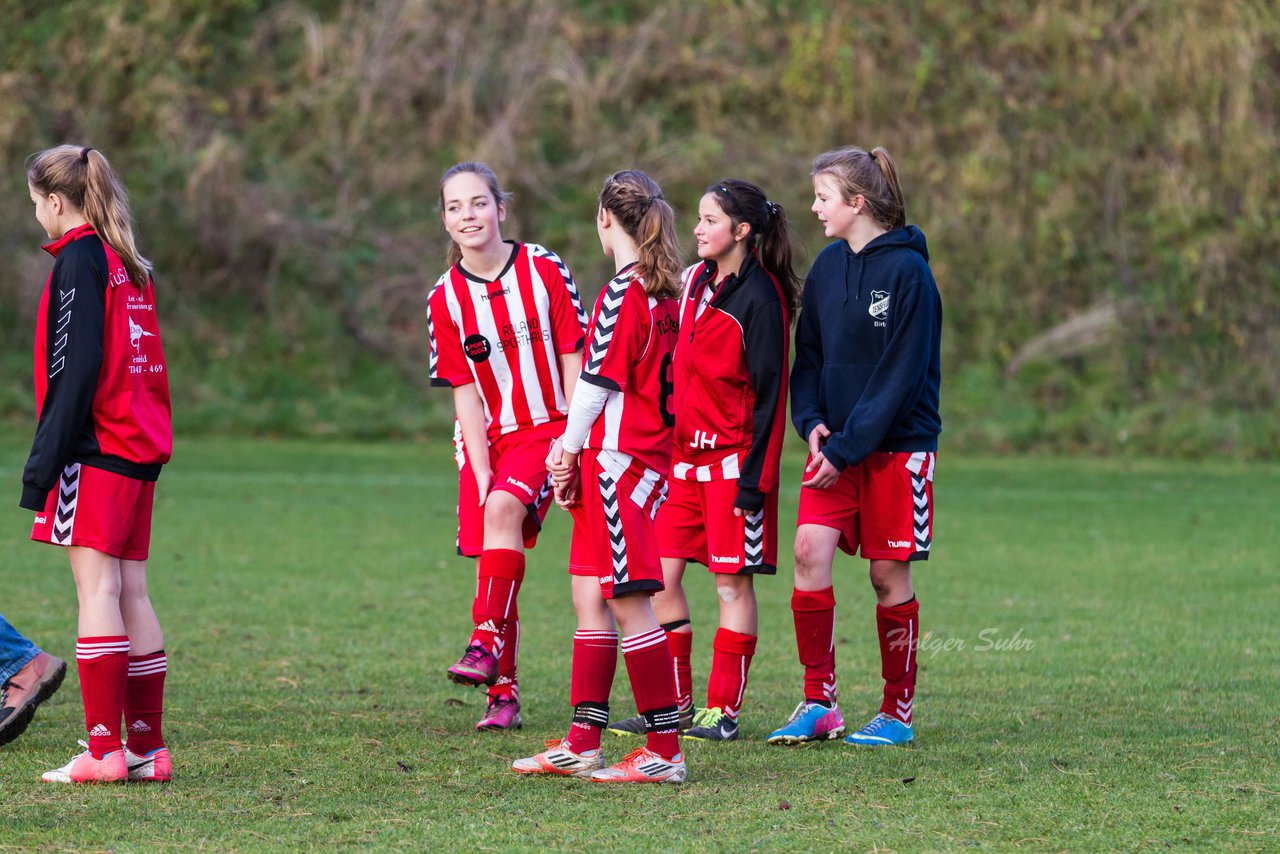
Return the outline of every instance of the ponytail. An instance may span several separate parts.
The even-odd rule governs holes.
[[[750,227],[748,249],[757,251],[761,265],[776,279],[782,290],[790,314],[793,318],[800,306],[801,283],[793,269],[789,223],[785,210],[781,205],[769,200],[761,187],[748,181],[737,179],[726,179],[709,187],[706,192],[714,197],[718,206],[730,219],[735,228],[739,223],[746,222]]]
[[[623,170],[607,177],[599,197],[599,207],[610,211],[622,228],[637,244],[637,267],[645,283],[646,292],[653,296],[677,297],[680,293],[680,275],[682,267],[673,209],[663,196],[660,186],[644,173],[637,170]]]
[[[906,223],[905,204],[895,163],[888,150],[883,147],[876,147],[870,153],[860,148],[851,146],[818,155],[813,161],[812,176],[826,174],[834,178],[845,201],[851,203],[857,194],[864,197],[868,212],[880,225],[890,230],[903,227]]]
[[[68,145],[61,145],[32,155],[27,162],[27,178],[32,187],[45,196],[56,193],[81,212],[97,233],[102,241],[118,255],[131,282],[139,288],[145,288],[150,281],[152,265],[137,249],[134,233],[134,224],[125,188],[103,154],[95,149]]]

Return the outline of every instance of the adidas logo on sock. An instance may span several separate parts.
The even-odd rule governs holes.
[[[498,629],[492,620],[487,620],[478,626],[476,630],[481,631],[497,633]]]
[[[89,731],[89,735],[95,737],[108,737],[112,735],[110,730],[102,724],[97,724]]]
[[[142,733],[151,731],[151,727],[144,721],[139,719],[134,722],[127,728],[130,733]]]

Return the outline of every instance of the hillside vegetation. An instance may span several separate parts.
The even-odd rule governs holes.
[[[604,173],[634,165],[660,179],[688,236],[701,189],[725,175],[758,180],[794,219],[803,266],[825,243],[808,208],[811,156],[839,144],[886,145],[900,161],[910,219],[926,231],[945,306],[944,444],[948,447],[1275,457],[1280,440],[1280,132],[1280,8],[1262,0],[881,3],[651,0],[602,4],[564,1],[258,3],[245,0],[70,1],[53,4],[5,1],[0,39],[0,187],[9,215],[0,219],[0,239],[9,260],[0,276],[0,419],[30,421],[30,345],[36,297],[49,265],[24,193],[23,157],[62,140],[101,147],[128,179],[146,253],[155,260],[180,429],[261,434],[418,435],[443,428],[448,401],[425,388],[424,294],[443,268],[443,237],[435,210],[439,173],[458,158],[486,159],[515,193],[507,234],[548,244],[565,257],[590,295],[609,272],[593,232],[594,195]]]

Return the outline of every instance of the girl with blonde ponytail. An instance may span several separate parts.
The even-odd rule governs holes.
[[[566,738],[547,742],[545,751],[512,763],[516,773],[577,776],[603,783],[683,783],[687,773],[678,738],[678,716],[671,655],[649,600],[664,585],[652,519],[666,494],[672,442],[671,357],[677,335],[679,258],[672,210],[656,182],[642,172],[628,169],[605,178],[595,222],[603,251],[615,261],[616,275],[600,292],[591,319],[581,378],[574,391],[563,439],[554,444],[546,461],[553,477],[557,502],[570,508],[575,522],[569,567],[578,627],[574,635],[570,700],[573,715]],[[601,750],[601,732],[610,720],[609,699],[615,672],[620,633],[622,651],[647,742],[610,767]]]
[[[23,479],[21,506],[36,512],[31,539],[66,548],[79,596],[77,659],[88,737],[85,751],[42,777],[47,782],[164,782],[171,778],[171,758],[162,736],[163,688],[167,666],[162,632],[147,592],[146,571],[155,483],[173,448],[169,389],[149,263],[137,250],[125,189],[105,157],[93,148],[65,145],[34,154],[27,162],[29,193],[38,220],[52,242],[43,247],[55,260],[39,304],[35,348],[35,395],[39,421]]]

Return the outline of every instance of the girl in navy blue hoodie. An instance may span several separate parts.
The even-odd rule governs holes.
[[[851,147],[818,155],[812,169],[815,197],[812,209],[834,241],[819,254],[806,279],[796,337],[796,355],[791,377],[792,421],[811,450],[800,494],[792,605],[800,660],[805,670],[805,694],[788,723],[770,735],[769,742],[787,744],[841,737],[846,727],[836,702],[832,568],[836,548],[867,558],[877,599],[876,616],[885,685],[879,713],[844,741],[864,745],[904,744],[912,741],[919,608],[912,585],[911,562],[929,558],[933,518],[932,486],[939,421],[941,304],[922,231],[905,223],[905,208],[894,161],[884,147],[868,151]]]

